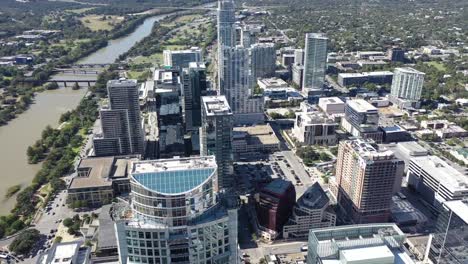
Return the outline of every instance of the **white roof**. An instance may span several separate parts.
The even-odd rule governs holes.
[[[388,76],[393,75],[393,73],[389,71],[374,71],[376,72],[371,72],[353,73],[339,73],[338,75],[342,77],[342,78],[357,77],[376,76]]]
[[[205,156],[203,157],[197,157],[181,158],[175,157],[171,159],[161,159],[155,160],[135,161],[131,163],[133,174],[154,172],[169,171],[175,171],[191,169],[212,167],[215,168],[216,164],[214,156]]]
[[[443,204],[459,217],[467,224],[468,224],[468,205],[467,203],[460,200],[455,200],[457,201],[448,201]]]
[[[319,98],[319,105],[324,104],[344,104],[344,103],[340,98],[336,97],[322,97],[324,98]]]
[[[366,261],[365,264],[370,262],[366,262],[373,259],[377,263],[385,264],[389,263],[393,264],[394,254],[387,246],[384,245],[382,246],[367,247],[344,250],[340,251],[340,256],[346,260],[345,264],[346,263],[361,263],[361,261]],[[391,262],[387,261],[391,258]]]
[[[202,102],[204,105],[204,109],[206,109],[207,115],[227,115],[232,114],[231,109],[227,100],[225,96],[203,96],[202,98]]]
[[[420,74],[425,75],[425,73],[418,71],[413,68],[409,67],[398,67],[400,68],[395,68],[395,72],[402,72],[407,73]]]
[[[321,33],[307,33],[306,36],[306,38],[312,38],[319,39],[328,40],[328,39],[325,34]]]
[[[448,164],[443,160],[436,156],[423,156],[421,157],[415,157],[411,159],[411,161],[438,181],[444,186],[448,189],[453,192],[458,191],[464,191],[468,190],[468,177],[464,175],[454,168]]]
[[[414,141],[410,141],[406,142],[399,142],[397,145],[398,148],[401,149],[411,156],[424,156],[428,154],[428,151],[423,147],[421,145]]]
[[[350,107],[359,112],[365,112],[374,111],[378,111],[378,109],[364,99],[352,99],[354,100],[349,100],[346,102]]]
[[[59,245],[56,247],[54,259],[54,263],[71,263],[72,259],[79,247],[80,246],[77,243],[73,244],[69,244]]]

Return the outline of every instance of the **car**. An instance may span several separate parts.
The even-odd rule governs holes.
[[[55,215],[57,213],[53,212],[52,215]]]

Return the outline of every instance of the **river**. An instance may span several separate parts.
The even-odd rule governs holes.
[[[58,120],[61,114],[76,107],[83,96],[87,89],[73,90],[69,87],[56,90],[38,93],[35,98],[35,103],[31,105],[30,109],[25,112],[5,126],[0,127],[0,178],[1,182],[0,187],[0,215],[5,215],[13,208],[15,201],[15,196],[8,199],[4,198],[7,190],[10,186],[21,184],[23,188],[29,185],[40,166],[28,164],[26,153],[27,147],[31,145],[40,138],[42,130],[48,125],[55,127],[58,125]],[[129,35],[113,40],[109,41],[109,45],[101,49],[80,60],[78,63],[84,64],[89,63],[112,63],[122,54],[129,50],[133,45],[151,33],[154,22],[162,19],[169,14],[149,17],[131,33]]]

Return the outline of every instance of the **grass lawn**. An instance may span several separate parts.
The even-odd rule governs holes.
[[[446,68],[444,64],[440,62],[436,61],[431,61],[429,62],[425,62],[429,65],[434,66],[437,70],[446,72]]]
[[[186,15],[178,17],[171,22],[169,23],[164,23],[165,26],[170,27],[175,27],[177,23],[186,24],[190,22],[191,22],[196,19],[202,18],[202,16],[200,15]]]
[[[129,79],[140,79],[140,77],[148,72],[147,70],[139,71],[135,71],[129,70],[131,71],[127,71],[127,75]]]
[[[163,57],[162,53],[157,53],[146,57],[144,56],[140,56],[132,58],[131,59],[130,64],[142,64],[151,63],[154,65],[164,64],[163,63]]]
[[[66,11],[78,14],[81,14],[87,11],[95,9],[95,7],[90,7],[88,8],[73,9],[67,10]]]
[[[112,30],[115,26],[116,25],[122,22],[124,18],[121,16],[112,16],[106,15],[108,16],[96,15],[89,15],[82,18],[80,18],[80,20],[85,26],[94,31],[103,30]],[[103,18],[106,17],[105,19]]]
[[[193,15],[186,15],[179,17],[176,19],[175,18],[175,22],[179,22],[186,23],[193,21],[195,19],[202,18],[202,16],[197,14]]]

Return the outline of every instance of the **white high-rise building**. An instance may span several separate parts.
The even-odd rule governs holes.
[[[138,161],[131,164],[130,170],[131,198],[128,206],[115,206],[113,211],[119,256],[119,263],[125,264],[142,263],[165,263],[169,264],[184,263],[221,263],[225,264],[238,263],[237,222],[237,209],[227,209],[219,203],[217,178],[218,174],[218,168],[214,156],[180,158]]]
[[[235,116],[235,122],[239,124],[244,123],[259,123],[263,122],[263,98],[260,96],[253,96],[253,90],[254,84],[251,67],[250,49],[239,46],[231,48],[225,47],[223,49],[223,60],[220,64],[220,93],[226,96],[228,102]]]
[[[294,52],[295,59],[294,62],[295,65],[301,65],[301,67],[304,63],[304,58],[305,52],[304,54],[304,49],[295,49]]]
[[[395,68],[392,82],[391,91],[391,97],[402,99],[414,101],[418,101],[421,97],[422,89],[424,81],[424,77],[425,73],[421,72],[409,67],[402,68]]]
[[[233,0],[218,0],[217,19],[217,36],[218,40],[217,53],[218,73],[217,79],[220,92],[221,91],[223,74],[224,48],[230,48],[236,46],[236,39],[235,16],[235,8]]]
[[[250,70],[249,59],[249,49],[238,46],[231,48],[225,47],[223,50],[223,60],[220,66],[220,91],[222,95],[225,95],[231,108],[234,113],[239,112],[243,112],[245,107],[245,100],[249,95],[250,89],[253,85],[253,81]]]
[[[310,93],[319,92],[323,89],[325,73],[326,69],[327,57],[327,44],[328,38],[322,34],[318,33],[307,33],[305,39],[304,69],[303,83],[302,87],[304,95],[309,95]]]

